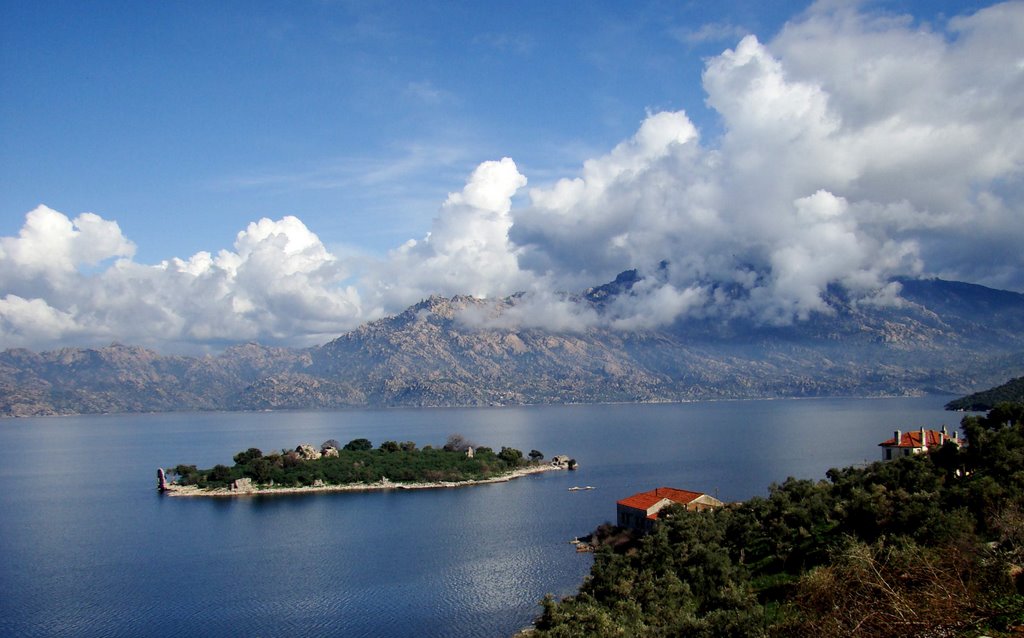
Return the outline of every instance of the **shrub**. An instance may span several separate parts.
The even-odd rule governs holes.
[[[497,456],[510,467],[516,467],[523,463],[523,455],[521,451],[515,448],[503,447]]]
[[[355,439],[346,444],[343,449],[351,451],[368,451],[373,449],[372,442],[364,438],[358,438],[360,439]]]
[[[232,477],[231,469],[223,464],[219,464],[214,466],[206,478],[211,482],[222,483],[230,481]]]
[[[263,455],[260,449],[254,447],[242,452],[240,452],[234,455],[233,459],[236,464],[242,465],[246,464],[255,459],[261,458]]]

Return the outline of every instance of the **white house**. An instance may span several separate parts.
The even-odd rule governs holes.
[[[961,443],[957,431],[952,436],[948,433],[945,425],[943,425],[941,431],[921,429],[916,431],[903,432],[896,430],[893,438],[881,442],[883,460],[890,460],[903,456],[908,456],[912,454],[926,453],[932,448],[940,447],[949,441],[960,447]]]

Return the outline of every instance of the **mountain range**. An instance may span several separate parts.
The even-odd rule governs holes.
[[[522,298],[431,297],[391,317],[367,323],[323,345],[300,349],[247,343],[230,347],[217,355],[192,356],[164,355],[141,347],[116,344],[100,348],[66,348],[38,353],[19,348],[0,352],[0,416],[16,416],[190,410],[258,410],[409,406],[471,406],[554,403],[651,402],[722,399],[836,396],[911,396],[933,393],[963,394],[1000,383],[1024,372],[1024,295],[973,284],[935,279],[901,279],[900,304],[873,305],[854,302],[839,286],[830,287],[825,300],[830,310],[784,326],[767,326],[750,319],[688,319],[663,328],[627,331],[594,326],[570,331],[484,327],[463,321],[467,311],[500,317]],[[629,270],[612,281],[574,296],[599,311],[612,297],[626,295],[640,278]]]

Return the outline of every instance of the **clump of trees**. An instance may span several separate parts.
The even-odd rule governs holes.
[[[857,468],[832,469],[823,481],[791,480],[770,487],[768,495],[714,511],[694,512],[674,507],[652,533],[629,542],[609,543],[597,552],[591,574],[576,595],[558,602],[548,596],[536,624],[538,636],[717,636],[782,637],[861,636],[869,638],[908,636],[1000,634],[1024,622],[1024,404],[1000,404],[985,417],[968,416],[961,423],[969,445],[959,450],[952,443],[932,452]]]
[[[363,438],[359,438],[353,440],[346,444],[343,449],[349,451],[368,451],[374,448],[370,440]]]
[[[307,458],[311,445],[264,455],[259,448],[251,448],[233,455],[234,466],[218,465],[204,471],[193,465],[177,465],[169,471],[169,479],[183,485],[193,485],[203,488],[226,487],[239,478],[250,478],[257,484],[296,487],[318,484],[338,485],[379,482],[383,477],[395,483],[454,482],[493,478],[542,459],[543,454],[527,462],[520,450],[504,446],[497,454],[489,447],[477,447],[460,435],[452,435],[443,447],[424,446],[421,450],[414,441],[384,441],[376,449],[370,440],[363,438],[354,439],[343,446],[333,438],[320,445],[320,458]],[[468,456],[467,450],[474,446],[474,455]]]

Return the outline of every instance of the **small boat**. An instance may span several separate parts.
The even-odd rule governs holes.
[[[596,489],[592,486],[587,485],[589,486],[587,486],[582,487],[578,486],[573,486],[575,487],[568,488],[568,491],[574,492],[576,491],[580,491],[591,490]]]

